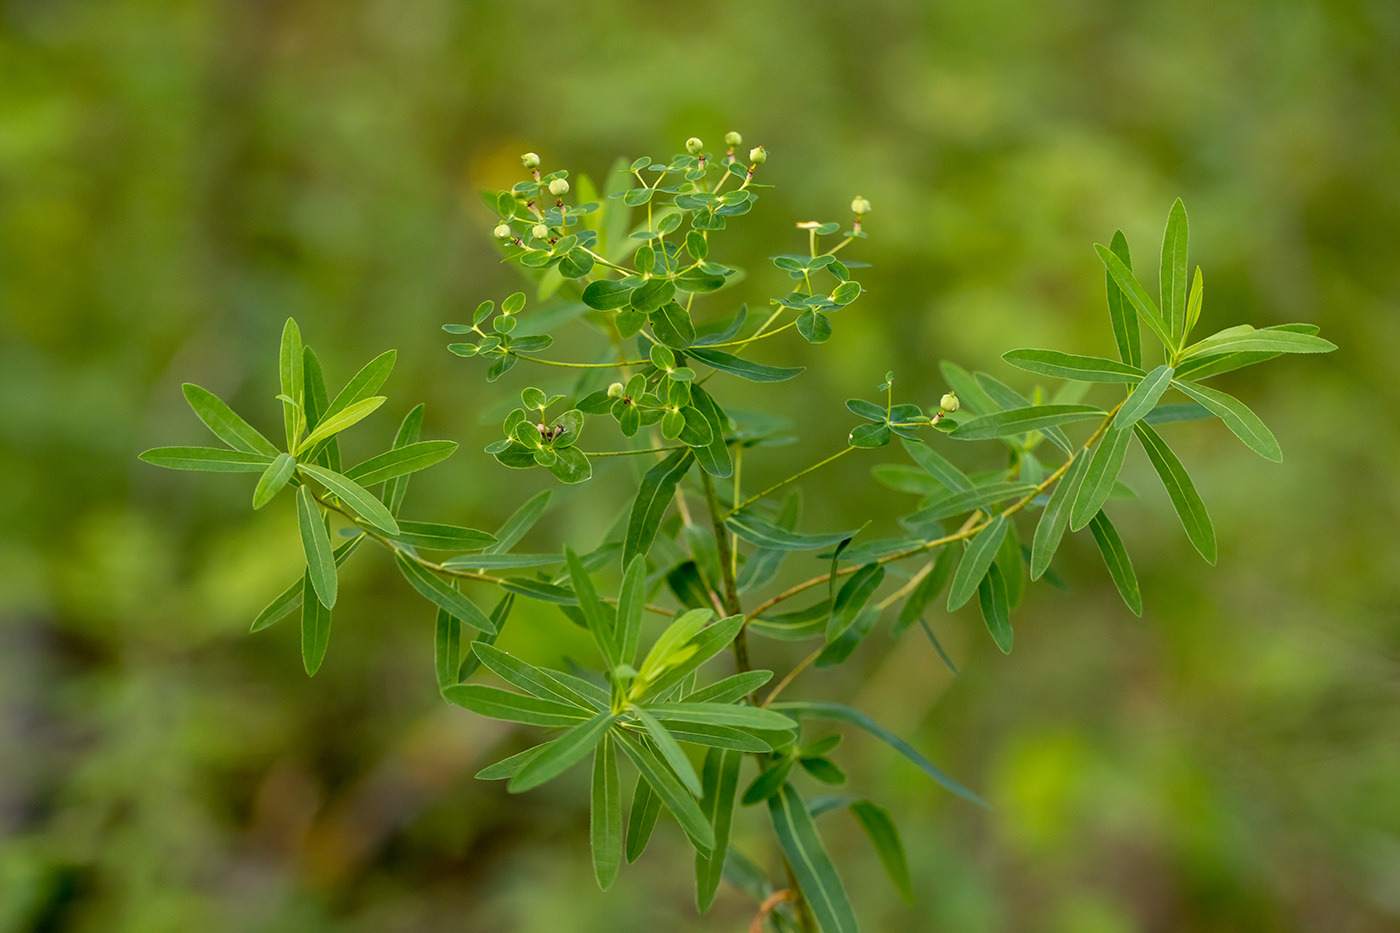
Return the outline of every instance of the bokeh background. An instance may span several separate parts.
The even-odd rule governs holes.
[[[1150,270],[1171,199],[1184,196],[1207,285],[1205,324],[1315,322],[1342,350],[1246,370],[1221,380],[1271,422],[1286,452],[1283,466],[1258,460],[1215,421],[1170,427],[1168,435],[1195,473],[1222,539],[1218,567],[1199,561],[1139,453],[1126,474],[1142,497],[1111,505],[1144,581],[1144,618],[1123,608],[1084,535],[1070,540],[1057,564],[1071,589],[1032,588],[1010,657],[996,652],[974,609],[929,618],[963,675],[954,680],[916,628],[896,648],[883,625],[844,669],[804,676],[794,696],[827,695],[868,709],[993,803],[984,811],[941,791],[883,747],[849,736],[842,758],[855,788],[891,808],[902,826],[919,897],[901,903],[861,834],[839,813],[821,822],[866,929],[968,931],[1380,931],[1400,928],[1400,500],[1396,362],[1400,355],[1400,7],[1389,0],[770,2],[556,4],[531,0],[4,0],[0,24],[0,931],[723,931],[747,929],[753,904],[727,886],[708,917],[693,915],[689,852],[672,822],[606,896],[594,886],[587,854],[586,774],[573,774],[521,799],[470,776],[524,738],[441,702],[434,691],[430,615],[379,553],[364,552],[349,570],[326,665],[313,681],[302,673],[294,620],[249,637],[251,616],[300,571],[291,502],[248,512],[252,478],[159,472],[134,458],[148,445],[206,442],[178,384],[199,381],[275,432],[276,335],[293,314],[337,383],[387,346],[401,351],[387,406],[347,442],[352,455],[380,450],[409,406],[427,401],[427,435],[463,441],[462,452],[414,481],[406,513],[492,528],[547,478],[505,471],[481,454],[503,395],[554,376],[520,368],[492,388],[478,363],[450,357],[438,326],[520,286],[493,250],[477,190],[516,181],[520,151],[601,179],[616,155],[668,157],[691,134],[715,144],[731,128],[771,150],[764,200],[721,243],[753,275],[725,299],[761,301],[784,284],[762,257],[801,247],[794,220],[843,218],[853,194],[871,199],[865,297],[839,318],[830,344],[772,346],[765,359],[809,362],[821,375],[770,390],[811,446],[774,450],[750,475],[774,478],[840,445],[851,420],[840,404],[894,371],[905,397],[930,404],[943,390],[935,364],[946,357],[1029,387],[998,355],[1028,344],[1110,353],[1101,268],[1090,247],[1121,226]],[[808,528],[834,528],[875,513],[880,530],[912,501],[871,483],[870,466],[903,458],[896,450],[845,458],[808,489]],[[560,495],[530,548],[595,545],[617,513],[628,475],[615,471]],[[583,650],[576,629],[543,610],[518,614],[504,645],[545,663]],[[738,839],[755,860],[774,865],[759,814],[745,813]],[[804,648],[763,643],[757,661],[784,669]]]

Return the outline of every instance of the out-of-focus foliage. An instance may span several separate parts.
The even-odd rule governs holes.
[[[1391,929],[1400,921],[1399,571],[1395,360],[1400,359],[1400,10],[1387,1],[1115,4],[1111,2],[572,4],[378,0],[239,2],[10,0],[0,21],[0,930],[733,930],[747,925],[746,901],[723,890],[710,916],[694,918],[684,840],[671,824],[605,897],[587,867],[587,775],[517,799],[468,775],[522,744],[508,730],[440,704],[432,678],[432,621],[384,561],[364,560],[341,584],[355,592],[321,674],[305,679],[292,626],[247,637],[247,624],[300,558],[289,500],[244,519],[249,489],[163,473],[134,460],[153,443],[204,443],[178,391],[190,374],[243,410],[275,412],[268,348],[288,315],[314,334],[332,382],[387,345],[401,349],[393,397],[428,399],[426,432],[476,449],[498,434],[474,373],[444,351],[437,326],[518,285],[496,259],[476,190],[512,184],[525,149],[601,177],[614,153],[666,150],[736,128],[768,149],[771,190],[734,238],[764,245],[792,235],[791,218],[834,215],[857,192],[870,199],[867,293],[822,384],[767,388],[814,443],[846,397],[867,391],[893,360],[902,387],[935,403],[943,357],[1030,385],[997,357],[1020,345],[1110,351],[1100,262],[1089,247],[1119,226],[1151,257],[1164,208],[1178,193],[1192,206],[1193,256],[1212,276],[1203,323],[1313,321],[1343,349],[1225,378],[1276,430],[1286,462],[1263,465],[1215,423],[1182,447],[1221,537],[1216,569],[1196,560],[1145,458],[1129,459],[1131,538],[1147,611],[1131,618],[1082,541],[1066,545],[1068,594],[1032,589],[1010,658],[994,651],[974,608],[932,621],[963,677],[959,681],[915,631],[891,654],[878,632],[846,668],[811,674],[925,749],[994,804],[990,814],[938,793],[872,742],[850,777],[901,818],[916,900],[903,904],[855,823],[822,827],[870,928],[1077,931]],[[463,453],[415,481],[415,509],[476,527],[495,527],[518,501],[519,476]],[[830,469],[844,495],[809,507],[815,528],[881,509],[867,461],[852,455]],[[506,648],[554,665],[585,636],[555,614],[521,615]],[[599,535],[617,516],[561,508],[543,540]],[[735,836],[762,839],[743,813]]]

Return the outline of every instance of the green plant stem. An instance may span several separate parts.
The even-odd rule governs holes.
[[[1000,514],[1008,517],[1020,510],[1064,475],[1077,457],[1086,453],[1108,428],[1123,402],[1113,408],[1086,442],[1077,450],[1075,454],[1024,497],[1006,508]],[[944,545],[972,537],[990,523],[992,516],[988,516],[983,520],[974,522],[970,520],[957,532],[881,558],[876,562],[883,565],[923,553]],[[752,620],[773,607],[809,589],[839,577],[854,573],[860,567],[850,566],[815,577],[789,588],[765,601],[746,616],[746,620]],[[982,513],[973,514],[974,519]]]
[[[792,475],[748,498],[725,513],[725,517],[730,516],[772,492],[808,474],[856,449],[848,446],[834,454]]]
[[[578,363],[553,360],[523,354],[511,351],[520,360],[556,367],[580,369],[598,369],[615,368],[647,364],[650,360],[624,360],[615,362],[599,363]]]
[[[592,458],[603,457],[632,456],[636,455],[654,453],[660,453],[680,449],[685,445],[674,445],[632,450],[593,452],[585,452],[585,456]]]

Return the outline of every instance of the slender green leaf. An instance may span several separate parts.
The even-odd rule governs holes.
[[[835,600],[831,617],[828,621],[826,633],[828,645],[851,625],[884,580],[886,573],[884,565],[873,561],[861,566],[842,586]]]
[[[546,742],[510,756],[484,768],[475,774],[475,778],[482,780],[498,780],[512,778],[534,757],[544,752],[552,742]]]
[[[446,524],[400,521],[398,534],[391,536],[393,540],[420,548],[444,550],[479,550],[495,543],[496,537],[484,531]],[[481,555],[460,558],[464,561],[479,560]]]
[[[574,726],[550,743],[546,750],[531,758],[513,778],[508,786],[510,792],[517,793],[529,790],[557,777],[592,752],[604,738],[616,718],[609,710],[598,713],[587,721]]]
[[[1034,406],[1032,400],[986,373],[978,372],[974,377],[980,386],[1006,411]],[[1050,426],[1043,429],[1044,436],[1067,453],[1071,453],[1074,447],[1059,426]]]
[[[789,717],[773,710],[739,704],[704,702],[682,702],[678,703],[647,703],[646,710],[659,721],[691,722],[762,731],[781,731],[794,729],[797,724]]]
[[[620,868],[623,848],[623,825],[621,807],[621,792],[615,750],[611,736],[605,734],[594,755],[592,780],[590,822],[590,841],[595,877],[601,890],[607,890],[615,879]]]
[[[477,684],[456,684],[442,690],[442,696],[449,701],[488,718],[548,727],[572,727],[590,717],[588,712],[573,705],[513,693],[499,688]]]
[[[1190,541],[1209,563],[1214,564],[1217,556],[1216,536],[1205,505],[1182,463],[1155,430],[1142,421],[1133,426],[1153,466],[1163,483]]]
[[[770,814],[779,843],[796,878],[804,899],[817,921],[822,933],[857,933],[857,923],[844,888],[822,844],[815,827],[800,797],[790,783],[785,783],[777,794],[768,799]]]
[[[695,691],[687,696],[686,700],[693,703],[732,703],[740,698],[751,694],[770,680],[773,675],[771,671],[759,670],[735,674]]]
[[[1116,530],[1104,512],[1099,511],[1090,524],[1091,531],[1116,586],[1124,601],[1135,615],[1142,616],[1142,601],[1138,582],[1128,554]]]
[[[270,626],[302,606],[305,577],[303,572],[303,576],[284,590],[258,614],[250,628],[250,633],[255,633]],[[354,551],[363,539],[364,535],[357,535],[334,549],[334,560],[337,566],[342,565]]]
[[[395,450],[405,448],[418,442],[421,432],[421,426],[425,405],[421,403],[411,410],[401,423],[392,446]],[[394,516],[398,516],[409,482],[409,473],[389,479],[382,490],[381,500]]]
[[[1246,445],[1265,458],[1274,462],[1282,462],[1282,453],[1277,441],[1270,430],[1247,406],[1228,394],[1176,378],[1171,384],[1222,420]]]
[[[1194,402],[1159,404],[1147,415],[1143,419],[1143,423],[1154,425],[1207,419],[1214,417],[1209,410]]]
[[[849,805],[850,811],[872,842],[889,878],[906,902],[913,902],[913,888],[904,848],[893,820],[887,810],[869,801],[857,801]]]
[[[655,825],[661,809],[661,801],[644,777],[639,775],[632,798],[627,825],[625,854],[629,864],[636,861],[645,848]]]
[[[1133,433],[1129,430],[1110,429],[1101,440],[1088,465],[1085,476],[1071,510],[1069,526],[1071,530],[1078,531],[1087,525],[1107,500],[1112,491],[1124,461]]]
[[[328,417],[348,409],[353,405],[371,397],[384,383],[393,369],[397,354],[397,350],[389,350],[380,354],[368,363],[351,379],[330,404],[323,417]]]
[[[1013,643],[1013,631],[1009,618],[1009,606],[1006,587],[999,567],[993,563],[978,585],[979,605],[986,625],[994,641],[1003,653],[1010,653]]]
[[[704,790],[700,805],[702,812],[714,830],[715,843],[711,854],[697,852],[695,865],[696,877],[696,902],[698,911],[703,914],[708,910],[714,899],[722,874],[728,846],[742,756],[738,751],[711,748],[707,753],[702,770],[702,783]]]
[[[326,415],[329,405],[328,394],[321,365],[318,357],[310,347],[303,347],[303,356],[305,411],[308,429],[314,429]],[[333,438],[318,447],[313,456],[304,457],[338,472],[342,470],[339,443]]]
[[[1003,354],[1003,359],[1022,370],[1061,379],[1098,383],[1129,383],[1141,380],[1146,374],[1136,366],[1102,358],[1070,354],[1057,351],[1041,349],[1016,349]]]
[[[477,570],[530,568],[562,563],[564,559],[561,554],[502,554],[490,553],[489,547],[487,553],[466,554],[451,558],[443,562],[444,567],[450,569],[470,569]]]
[[[665,728],[680,742],[694,744],[709,747],[761,754],[771,752],[773,747],[771,743],[750,733],[732,727],[695,723],[672,723]]]
[[[150,449],[140,454],[139,459],[153,465],[170,469],[221,472],[264,472],[273,461],[273,457],[264,454],[218,448],[190,447],[163,447]]]
[[[866,605],[857,612],[853,620],[843,628],[839,635],[830,641],[814,663],[814,667],[823,668],[837,665],[845,662],[869,634],[877,623],[881,614],[880,608],[876,605]]]
[[[745,511],[731,515],[725,519],[726,526],[741,538],[756,546],[773,550],[796,551],[814,550],[833,546],[856,534],[855,530],[821,534],[802,534],[780,527]]]
[[[633,705],[629,710],[645,729],[663,758],[667,762],[686,788],[695,796],[701,796],[703,792],[700,780],[684,751],[667,729],[643,708]]]
[[[910,525],[923,525],[988,507],[1007,500],[1020,498],[1033,492],[1036,487],[1025,483],[1013,482],[994,482],[972,488],[935,501],[932,505],[911,514],[908,519]]]
[[[514,595],[507,593],[498,602],[489,615],[489,620],[495,631],[478,633],[471,646],[473,649],[479,645],[489,646],[494,644],[503,630],[515,601]],[[463,658],[457,672],[456,682],[464,682],[473,675],[480,665],[480,657],[472,650],[463,651]],[[572,679],[568,682],[578,691],[578,684],[573,684]],[[557,672],[551,672],[557,678],[563,677]],[[439,608],[440,615],[446,611]]]
[[[309,676],[314,676],[323,662],[328,645],[331,620],[331,610],[318,599],[311,576],[308,572],[303,578],[302,607],[302,624],[301,628],[304,668]]]
[[[571,583],[587,628],[609,666],[616,668],[621,662],[618,647],[612,625],[613,620],[605,613],[589,575],[574,551],[566,546],[565,555]]]
[[[618,732],[620,745],[666,808],[675,816],[696,848],[708,852],[713,850],[715,841],[714,832],[694,797],[690,795],[656,753],[625,732]]]
[[[303,345],[299,328],[294,319],[288,318],[284,326],[279,356],[279,367],[281,394],[291,401],[283,401],[287,446],[289,452],[296,449],[303,416],[299,410],[304,398]]]
[[[1197,266],[1187,304],[1186,319],[1183,333],[1183,337],[1189,336],[1199,319],[1203,301],[1203,276],[1201,268]]]
[[[1037,525],[1033,539],[1030,566],[1030,578],[1037,581],[1045,573],[1061,541],[1070,518],[1071,511],[1085,477],[1091,457],[1089,452],[1080,450],[1056,485]]]
[[[253,500],[253,509],[259,510],[287,485],[295,469],[296,461],[291,455],[282,452],[264,471],[255,489]]]
[[[793,378],[805,371],[806,367],[775,367],[754,362],[717,349],[706,349],[692,346],[686,353],[714,369],[734,375],[752,382],[763,383],[783,382]]]
[[[297,494],[299,527],[307,564],[307,572],[322,605],[329,609],[334,607],[337,595],[337,581],[336,564],[329,538],[319,507],[307,486],[300,486]]]
[[[507,592],[554,604],[573,607],[578,605],[578,599],[572,590],[539,580],[526,577],[508,577],[498,582],[498,586]]]
[[[953,793],[981,806],[988,806],[983,800],[937,768],[915,749],[896,735],[881,726],[863,712],[840,704],[821,701],[789,701],[772,703],[770,709],[791,714],[796,717],[822,718],[845,722],[860,728],[889,745],[914,764],[938,784]]]
[[[358,514],[364,521],[390,536],[398,535],[400,530],[396,520],[383,503],[358,484],[342,475],[314,464],[300,463],[297,466],[299,471],[317,480]]]
[[[496,632],[496,627],[486,615],[464,595],[404,552],[395,550],[396,563],[404,577],[417,592],[438,607],[445,610],[472,627],[485,632]]]
[[[310,450],[323,441],[354,425],[380,407],[387,398],[383,396],[376,396],[359,401],[339,412],[325,416],[311,433],[297,445],[297,452]]]
[[[637,683],[646,685],[637,696],[640,700],[660,695],[683,680],[708,660],[728,648],[744,624],[744,616],[736,614],[701,628],[680,645],[680,653],[674,653],[653,671],[653,664],[644,663]],[[709,616],[709,611],[704,609],[705,616]]]
[[[272,457],[278,456],[278,450],[274,445],[213,393],[195,384],[185,383],[182,388],[185,398],[197,416],[218,437],[235,450]]]
[[[970,540],[952,580],[947,607],[950,612],[960,608],[972,597],[995,557],[1005,534],[1008,521],[1006,515],[998,514]]]
[[[650,549],[668,505],[674,497],[676,488],[680,480],[690,468],[693,453],[688,449],[675,451],[649,469],[643,478],[631,511],[625,536],[622,559],[625,566],[639,555],[645,555]]]
[[[438,440],[419,442],[395,448],[367,460],[345,471],[344,476],[364,486],[370,486],[427,468],[447,458],[457,449],[458,444],[451,441]]]
[[[634,663],[638,651],[646,598],[647,572],[645,556],[637,555],[627,564],[619,594],[616,618],[616,640],[618,648],[618,659],[621,663],[630,664]]]
[[[720,478],[727,478],[733,473],[733,465],[724,436],[727,423],[727,416],[709,394],[698,385],[694,385],[691,390],[693,407],[700,411],[711,429],[711,440],[707,445],[692,448],[697,462],[709,475]]]
[[[1116,415],[1113,424],[1113,430],[1125,430],[1151,412],[1166,389],[1170,386],[1174,371],[1171,366],[1163,365],[1156,368],[1135,386]]]
[[[472,645],[472,650],[487,668],[512,685],[542,699],[552,699],[577,706],[591,714],[606,706],[606,693],[601,706],[595,698],[586,697],[556,674],[523,661],[492,645],[478,642]]]
[[[435,625],[435,669],[438,685],[440,691],[463,680],[459,675],[462,665],[464,655],[462,641],[462,622],[444,609],[438,608]]]
[[[1324,353],[1338,349],[1334,343],[1312,334],[1274,328],[1256,329],[1249,325],[1239,325],[1221,331],[1186,348],[1181,355],[1184,360],[1225,353],[1262,352],[1278,354],[1291,353]]]
[[[1123,362],[1136,367],[1142,366],[1140,329],[1136,316],[1122,291],[1118,286],[1111,271],[1106,269],[1105,276],[1111,323],[1120,357]],[[1132,266],[1129,248],[1124,234],[1118,229],[1111,240],[1111,250],[1119,259],[1127,270],[1131,271]]]
[[[1175,349],[1176,345],[1173,341],[1169,330],[1147,292],[1117,255],[1104,246],[1096,244],[1095,249],[1108,271],[1111,277],[1141,319],[1157,337],[1164,347]],[[1134,365],[1140,365],[1140,361],[1129,361]]]
[[[1178,197],[1171,208],[1164,236],[1161,257],[1160,297],[1162,313],[1168,325],[1176,346],[1181,346],[1186,332],[1186,307],[1188,264],[1188,218],[1182,202]]]
[[[913,440],[901,438],[901,442],[908,453],[921,468],[951,491],[957,492],[970,489],[973,485],[970,479],[958,468],[936,451],[921,440]]]
[[[1093,406],[1079,405],[1044,405],[999,412],[960,422],[950,436],[962,440],[973,440],[997,438],[1017,435],[1054,426],[1105,417],[1107,413]]]

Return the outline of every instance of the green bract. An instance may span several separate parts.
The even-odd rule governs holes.
[[[562,483],[583,484],[604,469],[631,479],[629,501],[598,505],[593,514],[621,513],[613,530],[582,552],[555,540],[515,552],[547,507],[550,493],[535,495],[496,531],[399,517],[411,474],[451,456],[456,443],[421,439],[422,405],[408,412],[391,447],[345,467],[342,440],[387,402],[378,392],[394,366],[393,350],[369,362],[334,398],[295,321],[286,321],[277,363],[285,442],[281,450],[209,391],[185,385],[189,405],[225,447],[157,447],[140,458],[173,469],[247,474],[252,506],[294,509],[305,562],[252,624],[258,632],[301,607],[304,668],[313,675],[325,660],[342,566],[367,538],[381,545],[433,620],[434,671],[443,699],[477,714],[524,725],[536,744],[481,771],[522,793],[591,761],[591,859],[602,888],[642,852],[662,810],[671,813],[695,848],[696,905],[709,908],[726,864],[749,864],[730,848],[735,805],[764,805],[799,901],[767,905],[784,929],[855,931],[857,913],[818,832],[819,815],[846,808],[869,837],[896,887],[913,897],[905,852],[889,812],[860,797],[804,799],[805,787],[847,780],[831,756],[839,737],[803,735],[808,720],[836,720],[873,735],[950,792],[979,805],[982,800],[864,713],[828,700],[776,701],[802,671],[845,663],[887,615],[896,638],[918,622],[947,662],[927,618],[938,604],[955,612],[975,599],[992,642],[1008,653],[1014,645],[1013,615],[1031,582],[1046,576],[1064,534],[1088,529],[1128,609],[1141,615],[1144,598],[1123,540],[1106,512],[1130,447],[1143,448],[1194,547],[1213,563],[1216,535],[1200,493],[1158,426],[1214,416],[1262,457],[1281,459],[1278,441],[1248,406],[1203,380],[1285,354],[1334,350],[1310,325],[1233,326],[1193,341],[1205,290],[1200,269],[1188,276],[1188,218],[1180,200],[1170,208],[1155,298],[1137,277],[1122,232],[1096,250],[1106,270],[1107,326],[1119,359],[1041,348],[1010,349],[1006,362],[1049,383],[1025,393],[989,374],[943,363],[945,384],[897,399],[894,372],[835,412],[811,467],[755,489],[763,447],[792,441],[786,421],[760,412],[765,385],[801,377],[807,369],[763,360],[776,341],[840,342],[842,314],[865,293],[844,250],[861,239],[868,200],[853,200],[854,225],[803,221],[789,251],[766,257],[788,287],[756,315],[725,293],[745,279],[722,248],[727,226],[755,208],[766,150],[753,148],[746,166],[733,155],[741,137],[730,132],[726,156],[712,157],[695,137],[667,162],[618,160],[603,187],[560,170],[543,176],[535,153],[522,157],[528,178],[485,199],[498,212],[497,245],[531,287],[477,308],[448,347],[493,382],[522,362],[541,385],[525,385],[479,469],[545,469]],[[851,452],[888,447],[896,438],[911,462],[873,464],[876,481],[910,497],[894,537],[807,528],[794,481]],[[580,625],[592,641],[591,667],[560,671],[495,646],[518,599],[534,600]],[[811,653],[760,697],[773,672],[751,669],[748,636],[812,642]],[[985,442],[1000,451],[1002,468],[968,472],[954,464],[962,442]],[[570,341],[568,358],[548,356],[554,328],[581,317],[597,339]],[[820,573],[777,585],[784,564],[815,560]],[[624,817],[622,783],[634,773],[634,788]],[[716,659],[732,655],[737,674]]]

